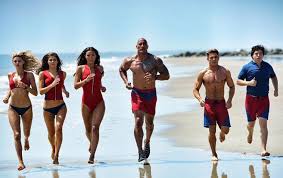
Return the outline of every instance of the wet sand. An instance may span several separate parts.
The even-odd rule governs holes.
[[[232,126],[225,142],[220,144],[218,137],[219,129],[217,129],[217,149],[232,152],[259,154],[261,152],[260,141],[260,132],[258,122],[256,124],[254,132],[253,143],[249,145],[246,140],[247,135],[246,124],[247,124],[244,104],[246,87],[241,87],[236,85],[237,76],[243,65],[249,61],[240,61],[224,58],[220,58],[219,64],[230,70],[236,87],[236,91],[233,100],[233,105],[229,112],[231,124]],[[188,111],[167,116],[161,118],[164,122],[168,122],[173,126],[160,134],[166,137],[172,139],[176,146],[198,148],[210,150],[207,137],[209,130],[203,127],[203,108],[199,106],[199,105],[196,99],[194,108],[188,108]],[[283,74],[283,65],[279,63],[271,63],[277,75],[279,83],[279,97],[273,97],[273,86],[270,79],[270,92],[269,96],[271,104],[268,124],[269,134],[267,148],[271,153],[272,155],[283,156],[283,146],[280,142],[283,134],[282,123],[283,114],[282,110],[283,92],[282,93],[283,86],[280,79]],[[181,98],[194,98],[192,91],[195,79],[198,73],[197,72],[192,76],[188,76],[176,78],[172,78],[169,82],[167,90],[164,94],[172,97]],[[196,58],[172,58],[166,59],[166,63],[176,66],[187,66],[189,71],[192,66],[197,65],[206,67],[207,63],[206,58],[202,57]],[[205,97],[204,92],[204,85],[201,89],[201,94],[203,98]],[[226,99],[228,95],[228,87],[225,87]]]
[[[161,177],[166,178],[170,178],[178,176],[187,177],[210,177],[214,178],[223,177],[260,177],[264,178],[275,177],[280,177],[282,168],[282,159],[274,157],[269,160],[262,160],[257,157],[259,156],[242,156],[236,153],[221,153],[222,157],[220,161],[216,162],[211,162],[208,158],[209,153],[205,151],[192,149],[190,150],[182,148],[177,148],[166,153],[155,152],[151,157],[149,165],[143,165],[142,163],[138,163],[131,158],[126,158],[118,157],[114,159],[103,159],[94,165],[88,165],[85,161],[79,160],[63,160],[60,165],[55,165],[49,164],[45,161],[35,160],[31,161],[26,169],[20,172],[15,170],[13,166],[8,162],[6,166],[0,165],[0,177],[9,177],[28,178],[32,177],[51,178],[80,177],[100,178],[109,177],[119,177],[130,178],[134,177],[143,178],[157,178]]]

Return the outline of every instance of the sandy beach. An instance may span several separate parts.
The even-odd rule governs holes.
[[[236,85],[237,76],[243,65],[250,60],[234,60],[230,58],[224,58],[220,58],[219,64],[229,69],[236,86],[236,91],[233,100],[233,105],[231,109],[229,109],[230,121],[232,126],[225,142],[220,144],[219,139],[217,141],[217,149],[222,151],[257,154],[261,153],[260,140],[260,132],[258,122],[256,123],[253,140],[253,144],[248,144],[246,140],[247,133],[246,128],[247,121],[246,120],[246,115],[244,106],[246,87],[241,87]],[[170,123],[168,124],[173,126],[160,134],[171,139],[176,146],[184,147],[199,148],[207,150],[210,150],[207,137],[209,130],[203,127],[203,108],[199,106],[197,100],[195,100],[195,104],[193,108],[185,112],[165,116],[159,119]],[[283,108],[280,101],[283,101],[282,82],[280,82],[280,78],[283,74],[283,67],[282,63],[271,63],[277,75],[279,83],[279,97],[273,97],[273,86],[270,79],[270,91],[269,95],[270,101],[270,111],[268,124],[269,134],[267,148],[271,153],[272,155],[279,156],[283,156],[283,146],[280,142],[283,132],[281,119],[283,115],[282,111],[280,112]],[[169,82],[167,90],[165,92],[166,95],[177,98],[194,98],[192,93],[194,82],[198,73],[196,72],[191,76],[187,76],[176,78],[172,78]],[[205,67],[208,65],[205,57],[192,57],[188,58],[166,58],[166,63],[176,66],[181,66],[183,67],[188,66],[188,68],[196,65]],[[204,86],[202,86],[201,91],[202,98],[205,97],[204,92]],[[226,99],[228,92],[228,87],[225,88]],[[219,129],[217,129],[217,137],[218,139]]]
[[[231,132],[223,144],[218,144],[220,161],[216,164],[211,161],[209,146],[207,140],[207,129],[203,128],[202,109],[192,95],[193,82],[197,71],[206,66],[205,58],[192,58],[164,59],[164,63],[168,66],[172,78],[168,81],[157,82],[158,95],[157,114],[155,120],[155,127],[151,144],[151,154],[149,160],[150,165],[145,166],[137,161],[138,156],[133,132],[134,124],[130,101],[130,91],[125,89],[117,72],[117,68],[122,59],[107,62],[103,60],[106,74],[103,83],[107,88],[107,92],[103,94],[106,105],[105,117],[101,126],[99,143],[96,156],[97,163],[93,165],[87,164],[89,154],[88,149],[89,144],[86,137],[80,109],[82,90],[74,90],[73,85],[73,76],[75,64],[71,59],[76,58],[71,56],[69,61],[65,60],[64,66],[68,74],[65,84],[71,94],[71,98],[65,98],[65,102],[68,108],[68,112],[63,131],[64,138],[60,153],[60,165],[53,165],[50,158],[51,149],[47,137],[47,131],[42,114],[42,106],[43,96],[32,97],[34,116],[30,140],[31,147],[29,151],[24,151],[23,155],[27,168],[22,171],[17,171],[17,159],[14,147],[13,134],[7,118],[7,105],[0,105],[3,112],[0,115],[0,135],[4,136],[0,141],[0,177],[57,178],[72,177],[94,177],[98,178],[111,177],[119,177],[130,178],[134,177],[147,178],[170,178],[178,176],[187,177],[246,177],[253,175],[257,177],[263,177],[270,174],[274,177],[281,177],[282,167],[282,157],[272,156],[263,161],[259,155],[253,154],[242,155],[241,152],[260,153],[258,125],[255,135],[255,143],[251,145],[246,144],[245,115],[242,106],[243,98],[238,96],[244,96],[244,87],[238,89],[233,103],[234,107],[230,111],[232,126]],[[281,91],[279,98],[270,97],[272,106],[271,108],[269,149],[272,154],[280,155],[279,137],[282,132],[279,126],[279,106],[275,107],[283,97]],[[232,63],[230,58],[223,66],[229,64],[234,70],[233,76],[237,75],[238,69],[242,65],[238,62]],[[279,77],[282,72],[277,69],[282,68],[282,64],[275,67]],[[7,83],[4,79],[0,86],[7,87]],[[2,93],[6,92],[6,88],[2,88]]]

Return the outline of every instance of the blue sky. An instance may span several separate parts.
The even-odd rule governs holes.
[[[209,48],[217,48],[221,50],[231,50],[243,48],[248,50],[252,45],[259,44],[263,44],[268,48],[283,47],[283,4],[278,0],[195,0],[167,0],[144,0],[140,1],[134,0],[57,0],[0,0],[0,54],[10,53],[16,51],[28,49],[38,53],[45,53],[50,51],[61,52],[77,52],[81,51],[88,46],[93,46],[102,52],[113,51],[134,51],[136,42],[139,37],[144,37],[148,40],[151,50],[205,50]]]

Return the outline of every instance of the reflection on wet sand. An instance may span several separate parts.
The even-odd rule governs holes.
[[[262,178],[270,178],[269,172],[267,168],[267,165],[270,164],[270,160],[264,159],[262,159]],[[253,165],[249,165],[250,178],[256,178],[254,169]]]
[[[218,178],[217,168],[218,164],[218,161],[212,161],[212,165],[211,178]],[[227,178],[228,177],[227,174],[226,175],[223,171],[221,177],[222,178]]]
[[[151,166],[149,163],[145,165],[144,164],[142,169],[142,167],[139,167],[139,177],[142,178],[152,178],[151,171]]]
[[[58,169],[54,169],[53,171],[52,169],[52,174],[53,178],[60,178],[59,174]]]
[[[89,177],[92,178],[96,178],[96,173],[94,168],[90,169],[89,173]]]

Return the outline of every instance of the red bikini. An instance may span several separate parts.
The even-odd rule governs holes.
[[[15,83],[14,79],[13,81],[15,73],[12,73],[10,78],[9,81],[10,90],[15,89],[13,88],[18,88],[15,84]],[[30,82],[27,78],[27,72],[24,72],[24,73],[23,77],[20,81],[24,83],[28,86],[30,86]]]

